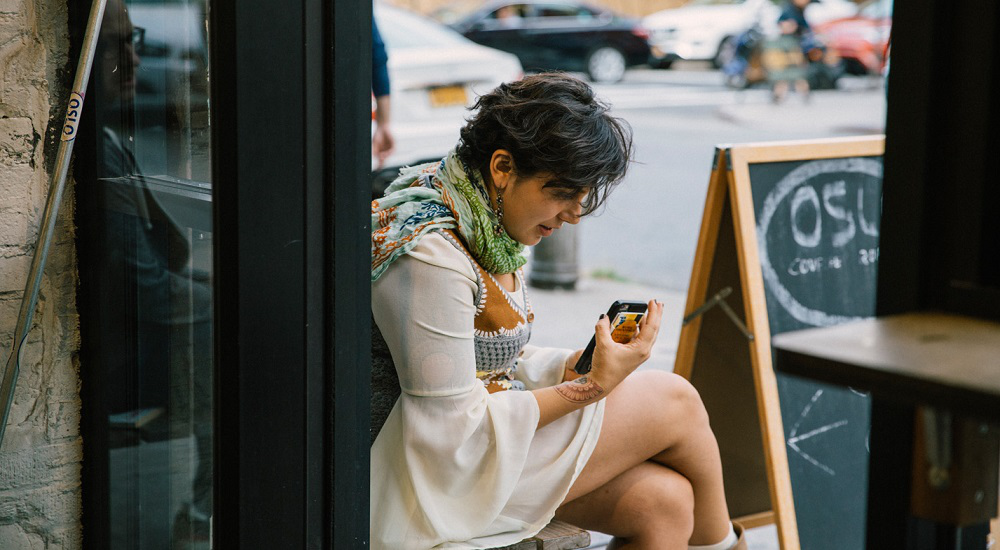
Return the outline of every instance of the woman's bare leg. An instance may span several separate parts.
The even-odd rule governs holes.
[[[708,417],[697,391],[684,379],[674,374],[660,371],[645,371],[632,374],[608,395],[602,430],[594,452],[564,501],[565,505],[600,488],[614,492],[618,486],[608,484],[620,475],[649,460],[653,461],[679,473],[690,482],[694,496],[693,526],[689,543],[696,545],[714,544],[725,538],[729,530],[729,517],[724,493],[721,464],[717,442],[709,426]],[[581,517],[580,524],[585,527],[589,507],[574,512]],[[597,522],[604,511],[600,507],[589,510]]]
[[[646,461],[627,470],[595,490],[560,507],[556,515],[557,519],[616,536],[615,549],[652,549],[659,550],[686,549],[693,527],[694,497],[690,482],[678,473],[655,462]]]

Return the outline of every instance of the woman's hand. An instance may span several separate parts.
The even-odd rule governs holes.
[[[592,370],[587,375],[577,375],[573,369],[583,350],[575,352],[568,357],[564,365],[564,381],[556,386],[531,390],[539,405],[539,417],[538,428],[543,427],[561,416],[602,399],[615,387],[649,357],[651,348],[657,336],[661,321],[663,304],[651,300],[647,307],[647,313],[639,323],[639,335],[625,345],[614,342],[611,337],[610,320],[603,315],[596,327],[595,351],[592,361]]]
[[[652,346],[658,335],[662,318],[663,304],[652,299],[648,304],[647,312],[639,324],[639,334],[628,343],[620,344],[612,340],[611,334],[610,321],[606,316],[602,316],[595,327],[596,335],[596,345],[592,361],[591,372],[587,375],[590,380],[602,388],[605,393],[609,392],[644,362],[649,358]]]

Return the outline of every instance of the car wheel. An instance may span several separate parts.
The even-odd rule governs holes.
[[[725,85],[731,88],[738,89],[742,90],[749,87],[750,83],[744,74],[740,73],[741,74],[729,75],[725,75],[724,80]]]
[[[651,68],[656,69],[670,69],[673,63],[674,59],[670,58],[664,58],[664,59],[652,61],[650,63]]]
[[[735,55],[737,44],[737,38],[733,36],[728,36],[722,40],[718,48],[716,56],[712,60],[712,66],[717,69],[724,67],[727,63],[731,61]]]
[[[600,83],[612,83],[620,81],[624,76],[626,68],[626,61],[624,55],[617,48],[610,46],[603,46],[596,49],[588,56],[586,64],[588,75],[592,81]]]

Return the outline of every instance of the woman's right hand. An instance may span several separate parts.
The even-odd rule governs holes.
[[[648,305],[646,314],[639,323],[639,334],[626,344],[615,343],[611,336],[610,320],[603,315],[595,327],[595,338],[596,344],[592,360],[592,367],[588,377],[608,393],[644,362],[649,358],[652,346],[658,335],[662,318],[663,304],[652,299]]]
[[[639,323],[640,333],[628,343],[620,344],[613,341],[611,336],[610,321],[603,315],[596,326],[595,349],[591,364],[591,371],[586,375],[550,387],[532,390],[539,404],[539,417],[538,428],[543,427],[561,416],[602,399],[650,356],[651,348],[657,337],[662,316],[663,304],[651,300],[647,307],[647,313]]]

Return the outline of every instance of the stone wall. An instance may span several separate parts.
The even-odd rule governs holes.
[[[72,186],[71,180],[64,198],[31,330],[24,350],[14,402],[0,454],[0,549],[79,549],[82,537],[80,476],[82,449],[79,431],[80,407],[78,364],[78,319],[75,307],[77,278],[73,237]],[[66,96],[76,62],[68,62],[67,0],[0,0],[0,350],[0,371],[5,366],[47,196]]]

